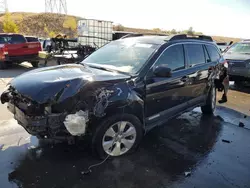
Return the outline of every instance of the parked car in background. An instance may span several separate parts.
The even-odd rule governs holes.
[[[233,41],[232,41],[228,43],[226,42],[221,42],[217,43],[217,45],[221,52],[223,52],[227,50],[233,43]]]
[[[234,44],[225,52],[224,57],[228,62],[229,66],[228,71],[229,76],[231,81],[234,81],[239,83],[243,81],[250,81],[250,40],[244,40],[242,41]]]
[[[0,35],[0,69],[4,69],[7,68],[8,64],[15,63],[21,63],[25,61],[31,62],[31,64],[35,67],[39,66],[38,65],[38,52],[41,51],[41,46],[40,42],[35,41],[29,42],[27,40],[23,35],[19,34],[13,34],[3,33],[1,34]]]
[[[215,80],[220,72],[221,68],[225,62],[212,38],[207,36],[189,37],[185,35],[178,35],[174,36],[145,36],[128,38],[112,41],[91,54],[79,64],[61,65],[33,70],[17,77],[11,81],[9,87],[1,96],[1,103],[8,103],[8,109],[15,115],[15,119],[31,134],[41,139],[66,140],[71,142],[88,136],[92,138],[92,146],[100,157],[113,156],[120,156],[134,150],[142,139],[143,133],[157,126],[161,125],[169,119],[199,106],[204,114],[213,114],[216,104],[216,93]]]
[[[50,48],[52,44],[52,42],[50,38],[46,38],[48,39],[44,39],[40,41],[42,45],[42,50],[45,51],[49,51]]]

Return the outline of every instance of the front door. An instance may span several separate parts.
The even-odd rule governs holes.
[[[186,85],[186,68],[184,54],[184,48],[182,44],[176,44],[167,47],[159,57],[156,61],[152,68],[149,72],[146,78],[146,101],[145,105],[146,111],[146,116],[148,124],[158,121],[160,119],[164,119],[164,116],[170,116],[177,112],[182,110],[186,107],[185,105],[187,101],[186,94],[187,96]],[[153,74],[153,68],[157,66],[162,64],[167,65],[172,71],[172,76],[167,78],[168,77],[158,77]]]

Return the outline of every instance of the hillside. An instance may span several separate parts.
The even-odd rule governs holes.
[[[19,32],[23,34],[28,35],[43,37],[51,37],[55,35],[55,34],[62,33],[66,34],[71,37],[73,37],[77,35],[76,31],[77,23],[78,20],[82,18],[78,17],[59,14],[45,13],[31,13],[17,12],[13,12],[15,13],[10,13],[10,16],[14,22],[18,25],[19,29]],[[144,29],[124,27],[121,29],[125,31],[144,33],[151,33],[160,32],[155,29],[149,30],[151,29]],[[213,36],[213,39],[218,42],[227,42],[232,41],[236,42],[242,39],[237,38],[234,38],[219,36]],[[0,32],[3,32],[2,28],[3,26],[4,15],[0,13]]]
[[[72,37],[76,35],[76,32],[77,22],[80,18],[79,17],[62,15],[63,14],[43,13],[22,13],[18,12],[18,13],[13,12],[15,13],[10,13],[12,20],[17,24],[19,28],[19,32],[26,35],[36,36],[43,37],[48,37],[59,33],[63,33],[68,35]],[[0,32],[3,32],[2,28],[2,24],[4,19],[4,15],[0,13]]]
[[[213,40],[215,40],[217,42],[228,42],[232,41],[237,42],[243,39],[237,38],[228,37],[218,36],[212,36]],[[147,29],[134,28],[124,27],[123,30],[126,31],[131,32],[146,33],[155,33],[156,31],[152,29],[153,30]],[[159,33],[161,33],[160,31]]]

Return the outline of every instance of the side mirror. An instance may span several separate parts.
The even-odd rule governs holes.
[[[172,70],[168,67],[166,66],[168,65],[158,65],[160,66],[156,66],[153,71],[154,75],[158,76],[159,77],[171,77],[172,75]]]

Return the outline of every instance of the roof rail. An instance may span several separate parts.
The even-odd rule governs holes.
[[[170,38],[169,41],[179,40],[188,39],[193,39],[200,40],[209,41],[213,42],[213,40],[211,36],[201,35],[187,36],[189,35],[183,34],[178,34],[180,35],[175,35]]]
[[[128,34],[120,38],[121,39],[133,37],[143,36],[143,34],[135,33],[130,33],[132,34]]]
[[[121,39],[133,37],[144,36],[169,36],[165,34],[150,33],[143,33],[145,34],[139,33],[130,33],[132,34],[128,34],[120,38]]]

